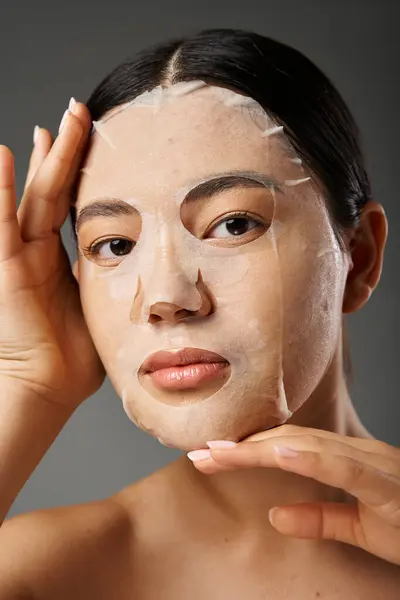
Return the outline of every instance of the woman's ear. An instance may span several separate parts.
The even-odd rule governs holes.
[[[351,261],[352,265],[348,273],[343,302],[343,313],[352,313],[361,308],[368,300],[378,283],[381,275],[384,251],[386,242],[388,229],[386,216],[383,208],[378,202],[370,201],[364,207],[360,217],[360,222],[351,239],[349,246]]]
[[[79,284],[79,264],[78,260],[75,260],[72,267],[72,271],[75,278],[78,284]]]

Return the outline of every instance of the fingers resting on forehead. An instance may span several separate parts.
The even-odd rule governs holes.
[[[21,230],[21,236],[24,241],[30,241],[45,237],[59,230],[66,218],[71,200],[70,192],[80,164],[90,128],[90,116],[86,107],[79,103],[75,109],[76,114],[69,113],[63,128],[53,144],[50,134],[45,130],[41,130],[31,158],[25,191],[18,212],[18,219]]]

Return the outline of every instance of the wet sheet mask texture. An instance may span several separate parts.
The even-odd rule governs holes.
[[[266,232],[250,242],[235,246],[221,245],[210,239],[200,239],[193,234],[185,214],[197,200],[192,198],[194,189],[213,179],[212,175],[192,181],[170,193],[158,189],[152,202],[141,194],[125,195],[123,200],[135,209],[141,228],[134,250],[113,267],[100,266],[82,256],[80,268],[87,285],[96,282],[96,293],[108,299],[109,309],[116,317],[99,328],[91,311],[87,310],[87,320],[104,365],[130,419],[166,444],[186,450],[203,447],[208,439],[225,439],[238,440],[257,431],[285,422],[294,413],[289,408],[284,382],[284,337],[290,339],[290,320],[285,324],[285,275],[280,254],[290,240],[290,233],[285,238],[284,209],[281,217],[280,198],[282,192],[267,174],[245,169],[238,174],[237,165],[232,165],[232,171],[254,190],[261,192],[269,204],[270,223]],[[110,170],[120,148],[129,147],[129,129],[126,117],[134,112],[151,111],[154,117],[148,139],[154,134],[154,148],[149,141],[146,146],[148,156],[157,155],[157,129],[162,119],[167,119],[172,103],[176,112],[185,97],[199,95],[207,99],[204,120],[214,105],[235,113],[229,123],[232,140],[243,131],[262,140],[263,160],[273,173],[274,158],[270,152],[270,139],[279,137],[293,176],[282,182],[284,187],[308,186],[309,181],[298,158],[285,138],[282,126],[274,122],[255,101],[232,91],[198,82],[178,83],[168,88],[159,86],[112,112],[104,120],[93,123],[93,136],[108,147]],[[156,351],[192,347],[218,353],[230,362],[230,376],[215,392],[195,391],[166,393],[144,387],[138,372],[144,360]],[[341,259],[338,244],[332,232],[324,201],[314,193],[314,227],[319,223],[329,233],[320,240],[297,251],[312,252],[316,260],[325,260],[324,273],[332,281]],[[182,310],[183,318],[174,323],[152,318],[152,310],[158,302],[172,304]],[[326,289],[324,303],[327,312],[340,313],[340,307],[332,305],[344,284],[339,276],[333,293]],[[213,309],[203,307],[211,296]],[[265,299],[263,312],[260,316],[260,298]],[[158,170],[155,162],[155,171],[149,175],[156,179]],[[322,280],[319,274],[314,285],[320,286]],[[91,177],[90,163],[84,174]],[[84,308],[91,302],[83,297]]]

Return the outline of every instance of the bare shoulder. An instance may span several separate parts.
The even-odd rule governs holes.
[[[107,570],[108,581],[120,567],[119,558],[123,552],[129,550],[130,538],[130,521],[124,508],[115,497],[71,506],[38,510],[17,516],[5,521],[0,529],[0,590],[13,586],[24,597],[47,598],[80,598],[83,590],[99,580],[103,568]],[[63,595],[59,592],[62,587]]]

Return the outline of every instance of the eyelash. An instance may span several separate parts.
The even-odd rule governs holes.
[[[225,222],[231,220],[238,218],[241,218],[255,221],[259,226],[266,226],[261,218],[248,212],[244,211],[235,211],[237,212],[232,212],[225,215],[221,218],[215,223],[211,224],[211,226],[206,230],[205,235],[211,231]],[[236,237],[241,237],[239,236],[233,236]],[[241,235],[246,235],[245,233]]]
[[[235,212],[229,213],[224,216],[220,220],[213,224],[206,230],[205,234],[227,221],[237,218],[246,218],[253,221],[257,222],[259,226],[267,226],[262,222],[261,218],[244,211],[237,211]],[[92,258],[98,256],[102,246],[109,242],[117,240],[125,240],[133,244],[133,248],[137,243],[127,238],[119,237],[107,237],[109,238],[104,238],[86,247],[81,248],[85,254]],[[239,236],[233,236],[236,237],[241,237]]]
[[[82,248],[83,253],[91,257],[95,257],[98,256],[101,249],[104,245],[110,242],[117,240],[124,240],[133,244],[136,245],[136,242],[132,241],[127,238],[118,237],[114,237],[104,238],[86,247]]]

